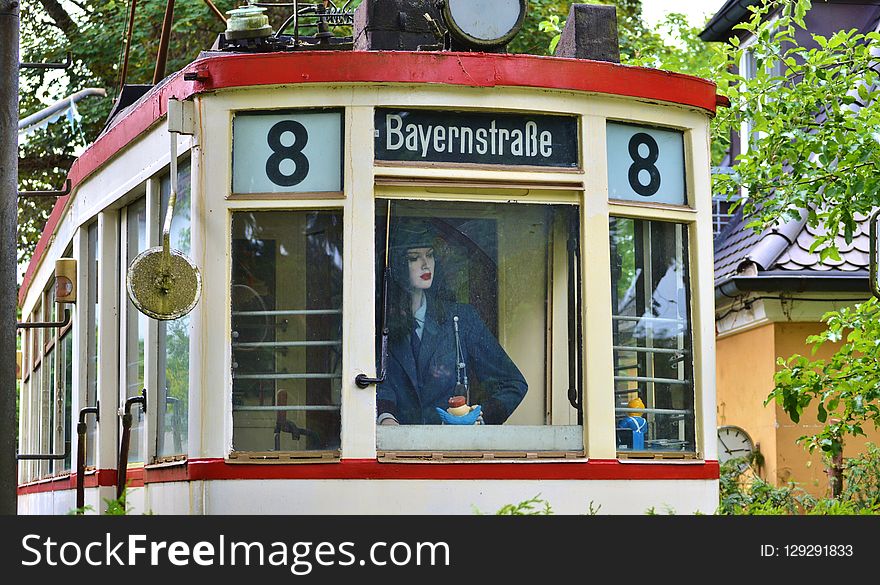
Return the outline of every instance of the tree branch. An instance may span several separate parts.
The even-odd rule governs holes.
[[[52,19],[57,27],[61,30],[68,40],[72,43],[79,39],[80,32],[78,26],[58,0],[39,0],[40,3]]]

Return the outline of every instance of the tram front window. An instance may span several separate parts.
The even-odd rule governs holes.
[[[619,218],[610,218],[615,385],[615,407],[618,451],[622,453],[645,452],[695,452],[695,429],[692,339],[691,335],[687,230],[685,225],[665,222]]]
[[[329,211],[287,211],[237,212],[232,214],[232,276],[231,291],[233,449],[238,452],[299,451],[336,450],[340,445],[342,290],[342,212]]]
[[[388,293],[383,312],[389,331],[385,381],[377,386],[377,446],[380,451],[488,451],[515,456],[514,451],[582,452],[583,440],[578,367],[577,345],[579,223],[576,205],[504,204],[384,200],[376,203],[377,291],[377,320],[383,320],[382,286],[387,252]]]

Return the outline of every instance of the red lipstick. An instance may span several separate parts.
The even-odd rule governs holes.
[[[432,277],[432,273],[425,273],[421,275],[421,279],[426,281],[431,279]]]

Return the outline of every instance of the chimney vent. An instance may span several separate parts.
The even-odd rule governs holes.
[[[618,32],[615,6],[582,4],[572,4],[569,14],[554,55],[559,57],[585,59],[620,63]]]

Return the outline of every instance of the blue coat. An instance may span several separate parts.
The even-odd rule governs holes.
[[[440,424],[440,419],[434,407],[445,409],[456,385],[456,347],[453,316],[459,316],[459,334],[468,380],[472,389],[478,380],[487,397],[481,402],[483,419],[486,424],[502,424],[521,402],[527,391],[527,384],[522,374],[481,320],[472,306],[464,304],[449,304],[446,323],[438,323],[429,301],[417,363],[413,354],[410,337],[390,343],[385,382],[377,387],[377,407],[379,415],[386,412],[395,416],[401,424]]]

